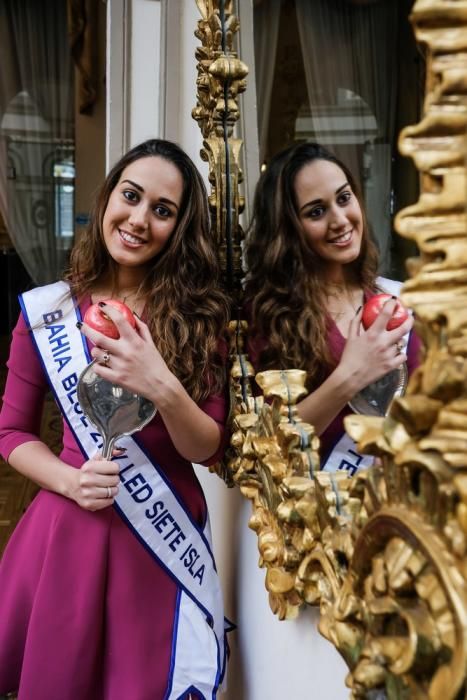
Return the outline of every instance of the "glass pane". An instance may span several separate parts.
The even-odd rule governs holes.
[[[55,235],[60,238],[72,239],[74,232],[74,185],[75,169],[72,161],[60,161],[54,164],[53,171],[55,197],[54,195],[55,211]]]

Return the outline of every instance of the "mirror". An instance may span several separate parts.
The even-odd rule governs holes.
[[[333,102],[329,95],[331,81],[311,83],[313,69],[323,74],[330,59],[366,25],[361,14],[359,26],[348,35],[339,34],[340,26],[327,36],[311,70],[303,58],[303,82],[321,107],[329,138],[343,137],[337,146],[355,146],[368,201],[386,177],[391,195],[383,214],[392,213],[389,234],[380,236],[380,244],[386,247],[385,264],[405,278],[406,249],[393,234],[393,226],[422,252],[403,289],[408,305],[416,309],[426,354],[404,398],[395,400],[389,418],[353,416],[346,426],[361,453],[378,457],[374,466],[350,479],[344,474],[320,472],[314,427],[303,422],[296,410],[296,400],[305,394],[303,371],[266,371],[258,378],[267,402],[244,389],[254,373],[240,340],[244,327],[234,319],[232,323],[232,379],[237,400],[234,411],[232,444],[228,467],[233,480],[252,503],[253,511],[249,524],[256,534],[271,608],[280,619],[294,619],[304,604],[320,606],[319,629],[339,651],[350,668],[345,681],[355,698],[405,697],[454,699],[465,695],[465,619],[466,526],[465,513],[465,311],[465,162],[465,7],[452,2],[447,14],[444,1],[390,2],[383,0],[341,0],[323,2],[303,3],[303,10],[372,12],[382,8],[403,14],[395,41],[388,16],[374,47],[370,40],[364,50],[381,50],[389,42],[391,48],[385,58],[405,53],[412,30],[406,21],[409,11],[418,41],[426,47],[426,97],[422,105],[425,49],[417,49],[411,39],[417,70],[403,60],[393,96],[402,111],[393,113],[391,101],[383,112],[368,90],[345,86]],[[269,118],[281,102],[283,110],[282,146],[320,127],[319,117],[287,94],[296,67],[282,83],[287,97],[281,100],[274,71],[269,74],[269,87],[263,80],[263,106],[259,114],[263,163],[280,147],[267,150],[273,135]],[[269,38],[263,42],[265,68],[286,26],[282,12],[297,13],[300,2],[272,3],[256,1],[254,11],[264,8],[264,28],[275,20],[276,44]],[[357,114],[368,126],[369,138],[349,144],[341,121],[347,116],[355,139]],[[294,18],[295,44],[308,27]],[[383,126],[385,120],[394,127],[391,139]],[[351,53],[343,64],[346,70],[354,67]],[[285,70],[287,50],[276,62]],[[422,177],[413,168],[405,156],[411,156]],[[383,56],[369,61],[386,63]],[[373,208],[375,223],[381,213]],[[316,32],[325,25],[315,21]]]
[[[273,155],[294,142],[316,141],[332,151],[351,170],[363,193],[370,227],[378,245],[382,264],[380,274],[389,278],[402,280],[406,279],[405,258],[417,253],[415,245],[394,234],[393,222],[395,213],[419,197],[418,175],[412,163],[398,153],[397,142],[400,129],[419,120],[424,96],[426,66],[423,51],[416,41],[408,19],[413,4],[413,0],[376,0],[363,2],[359,0],[293,0],[285,2],[254,1],[254,40],[260,162],[264,169]]]

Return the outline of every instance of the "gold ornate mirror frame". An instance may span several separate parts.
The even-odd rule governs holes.
[[[300,421],[294,405],[305,392],[303,371],[265,372],[255,377],[271,403],[253,397],[249,384],[254,372],[243,349],[244,321],[235,318],[231,324],[232,391],[234,396],[233,435],[227,460],[216,469],[229,485],[236,484],[254,508],[249,526],[257,533],[261,567],[265,568],[271,608],[282,620],[296,616],[302,604],[320,605],[320,632],[334,644],[349,665],[348,683],[353,698],[367,698],[378,688],[389,698],[445,700],[467,697],[467,246],[466,230],[467,0],[416,0],[410,17],[417,41],[426,49],[427,83],[422,121],[401,131],[399,152],[412,158],[420,174],[421,194],[418,202],[400,212],[394,223],[399,234],[416,241],[421,256],[408,262],[410,278],[403,287],[403,301],[416,311],[417,329],[425,345],[423,364],[411,378],[406,396],[395,400],[387,418],[348,417],[345,428],[358,443],[359,451],[379,457],[376,467],[352,477],[319,472],[318,443],[313,427]],[[210,201],[228,286],[237,303],[240,298],[241,263],[239,215],[244,204],[239,193],[241,140],[234,138],[239,93],[245,89],[246,67],[235,54],[234,39],[239,26],[231,0],[196,0],[202,17],[198,25],[198,103],[193,113],[204,135],[203,157],[208,161],[212,189]]]

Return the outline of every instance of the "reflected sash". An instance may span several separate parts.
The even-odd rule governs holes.
[[[374,462],[374,457],[370,455],[362,455],[358,453],[355,441],[344,431],[343,431],[326,458],[322,470],[330,472],[342,471],[347,472],[349,477],[355,475],[360,469],[367,468]],[[395,296],[399,296],[402,285],[400,282],[381,277],[377,277],[376,282],[377,286],[384,292]],[[407,333],[401,340],[401,351],[405,353],[411,333]]]
[[[204,529],[195,523],[157,463],[150,459],[135,439],[131,436],[119,439],[119,446],[126,448],[125,456],[119,458],[121,487],[113,505],[126,524],[156,562],[165,569],[178,586],[169,683],[163,700],[174,700],[192,692],[196,698],[215,698],[225,672],[227,650],[225,632],[232,628],[224,619],[222,594],[213,556],[208,521]],[[27,291],[20,298],[20,303],[38,353],[57,402],[85,458],[94,456],[102,445],[101,436],[84,415],[77,398],[78,377],[90,361],[86,340],[76,326],[80,311],[71,297],[69,287],[64,281]]]

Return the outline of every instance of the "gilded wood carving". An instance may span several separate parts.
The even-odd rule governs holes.
[[[242,140],[234,137],[234,127],[239,115],[237,96],[245,90],[248,68],[238,57],[233,47],[234,36],[239,27],[238,19],[232,12],[232,0],[221,2],[217,0],[196,0],[202,17],[194,34],[202,42],[196,52],[198,76],[197,81],[197,104],[192,113],[193,118],[198,122],[204,139],[201,158],[209,163],[209,178],[211,186],[210,203],[214,226],[218,237],[219,249],[226,280],[226,285],[233,293],[238,291],[241,277],[241,230],[239,226],[239,216],[244,206],[244,200],[240,193],[239,186],[243,178],[239,163],[239,158]]]
[[[399,143],[401,153],[412,158],[422,178],[420,201],[400,212],[394,224],[401,235],[416,241],[421,256],[409,262],[410,279],[404,284],[403,301],[416,311],[417,330],[424,342],[424,362],[411,379],[406,396],[395,400],[387,418],[349,417],[345,427],[362,452],[378,457],[374,467],[353,477],[319,472],[318,441],[312,426],[301,422],[294,407],[304,392],[304,375],[297,370],[260,373],[256,378],[264,396],[254,397],[251,390],[253,369],[243,348],[244,322],[231,322],[232,392],[234,398],[233,433],[228,462],[217,470],[228,482],[237,484],[254,509],[249,526],[257,533],[261,567],[265,568],[271,608],[282,620],[296,616],[304,604],[320,605],[320,631],[337,647],[349,666],[348,684],[353,698],[369,698],[373,691],[383,691],[388,698],[447,700],[466,696],[467,647],[467,243],[466,234],[467,0],[416,0],[411,17],[417,40],[426,50],[428,75],[423,119],[402,131]],[[194,114],[202,126],[213,189],[211,200],[221,248],[231,252],[230,289],[239,295],[241,230],[237,222],[242,203],[237,191],[241,178],[238,160],[240,141],[230,138],[238,110],[236,98],[244,86],[246,71],[233,50],[233,35],[239,27],[230,2],[197,2],[203,16],[197,35],[204,43],[199,52],[199,98]]]

